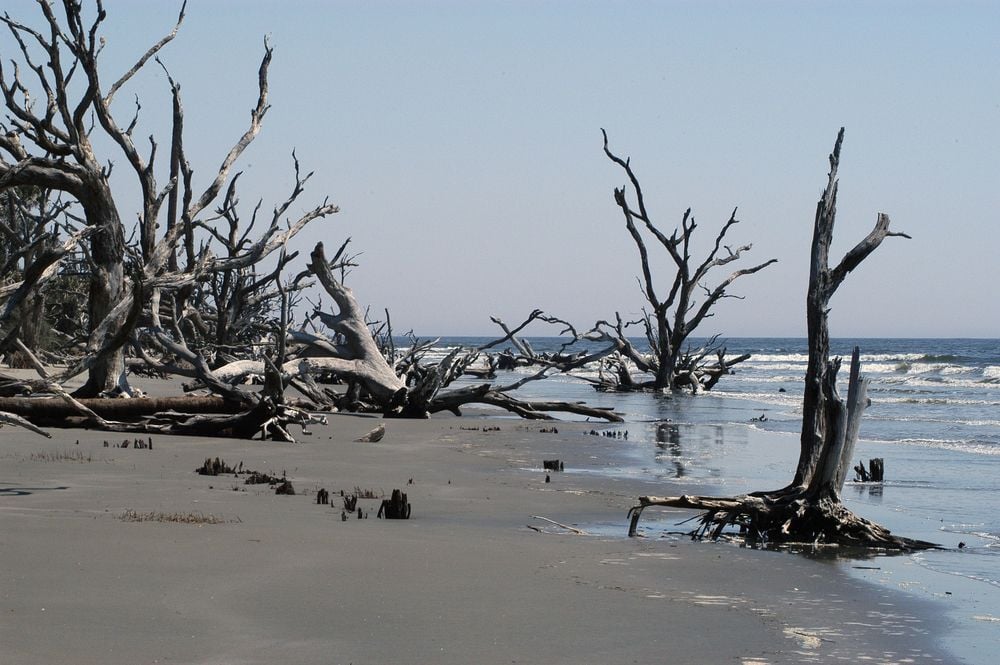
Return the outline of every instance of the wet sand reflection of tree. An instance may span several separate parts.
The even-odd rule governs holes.
[[[682,478],[694,471],[696,476],[699,465],[709,477],[719,477],[723,472],[708,462],[715,456],[707,450],[710,444],[721,447],[725,445],[725,428],[721,425],[680,425],[667,422],[657,424],[655,435],[655,440],[658,450],[654,458],[658,464],[672,464],[675,471],[674,478]],[[689,447],[686,457],[682,443]]]
[[[674,465],[677,479],[685,476],[685,468],[682,458],[681,438],[679,426],[668,423],[660,423],[656,429],[656,447],[667,452],[665,453],[657,453],[655,458],[658,463],[665,463],[667,459]]]

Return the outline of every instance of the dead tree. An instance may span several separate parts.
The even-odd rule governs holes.
[[[68,206],[57,197],[52,197],[49,191],[21,187],[0,191],[0,280],[6,283],[23,279],[26,269],[46,253],[56,249],[60,234],[59,221]],[[20,339],[30,348],[40,348],[47,331],[45,321],[45,293],[40,284],[24,297],[20,307],[24,315],[20,317],[19,328]],[[28,363],[17,350],[8,354],[8,362],[15,367],[29,367]]]
[[[268,72],[273,50],[266,42],[258,74],[258,95],[247,127],[202,188],[197,188],[184,152],[181,89],[167,74],[173,110],[168,182],[161,187],[156,181],[157,140],[150,136],[148,153],[139,150],[132,136],[138,125],[139,104],[128,123],[120,123],[111,109],[114,98],[140,69],[156,58],[164,47],[173,39],[184,17],[183,5],[173,29],[137,59],[133,66],[108,86],[98,61],[105,40],[99,33],[107,14],[99,0],[93,9],[73,0],[63,0],[60,12],[47,2],[39,2],[44,28],[38,30],[5,14],[0,19],[8,29],[21,59],[7,71],[0,63],[0,85],[8,115],[0,127],[0,193],[23,187],[64,192],[82,209],[83,230],[73,233],[63,245],[40,252],[24,266],[23,279],[5,291],[6,301],[0,315],[0,345],[28,350],[20,335],[29,298],[51,278],[60,260],[79,244],[90,269],[86,349],[57,376],[49,376],[36,360],[44,390],[72,404],[91,426],[122,431],[195,431],[206,434],[220,427],[244,433],[257,429],[280,438],[291,439],[284,427],[289,423],[309,424],[308,415],[283,402],[281,380],[260,394],[241,391],[214,376],[197,341],[199,313],[190,295],[218,276],[253,274],[255,266],[273,251],[282,250],[278,270],[238,291],[242,298],[280,300],[282,315],[272,329],[283,329],[289,294],[280,280],[280,270],[294,255],[285,254],[286,243],[308,223],[338,211],[326,201],[291,221],[285,217],[311,175],[302,176],[295,159],[295,185],[285,202],[275,207],[268,226],[254,239],[242,228],[235,243],[220,257],[213,252],[213,239],[221,238],[205,215],[224,188],[235,163],[260,130],[268,105]],[[174,415],[155,423],[110,422],[66,395],[61,383],[83,371],[89,375],[80,395],[129,390],[123,369],[123,350],[130,342],[151,365],[195,377],[215,392],[244,408],[243,413],[216,418]],[[135,247],[129,247],[111,187],[107,156],[99,156],[91,135],[102,134],[123,158],[141,186]],[[221,216],[232,214],[236,198],[230,195],[222,206]],[[278,336],[277,365],[282,365],[283,334]],[[198,228],[209,236],[199,247],[195,234]],[[185,266],[178,259],[178,247],[184,248]],[[235,192],[235,176],[227,191]],[[277,295],[267,290],[273,282]],[[135,257],[126,265],[126,253]],[[274,367],[264,374],[277,375]]]
[[[7,27],[20,50],[21,62],[14,61],[11,71],[0,65],[0,86],[10,122],[0,127],[0,190],[19,185],[67,192],[81,205],[86,223],[96,231],[90,241],[91,274],[89,300],[89,330],[93,335],[124,292],[125,233],[110,184],[110,172],[91,142],[91,124],[95,118],[104,131],[121,146],[131,146],[131,126],[122,131],[111,117],[110,106],[115,93],[163,43],[172,39],[172,32],[108,89],[104,87],[97,65],[103,41],[96,33],[106,14],[101,6],[91,26],[85,26],[80,4],[64,0],[62,21],[48,2],[39,3],[45,27],[37,30],[4,14],[0,19]],[[122,353],[111,353],[90,367],[87,392],[95,393],[114,387],[123,368]],[[91,338],[92,347],[99,348],[104,339]],[[41,92],[40,104],[36,104],[32,91]],[[75,85],[74,78],[85,81],[85,85]]]
[[[147,301],[157,289],[177,299],[180,315],[196,318],[186,301],[194,286],[215,272],[251,265],[281,245],[308,221],[337,211],[325,202],[279,233],[278,225],[307,178],[296,177],[296,191],[285,205],[276,207],[272,227],[237,255],[216,259],[206,251],[196,252],[195,227],[222,191],[236,162],[258,133],[268,109],[268,72],[273,49],[266,43],[258,74],[258,95],[246,130],[233,145],[204,188],[197,188],[183,146],[183,110],[179,87],[168,75],[173,111],[167,184],[158,185],[156,163],[158,142],[150,136],[148,153],[140,150],[133,136],[139,121],[138,102],[133,116],[122,123],[112,107],[117,94],[173,40],[184,18],[183,5],[173,28],[136,60],[134,65],[116,79],[107,79],[99,61],[105,39],[99,34],[107,15],[100,1],[93,9],[73,0],[64,0],[59,11],[47,2],[40,2],[43,28],[37,29],[3,14],[0,20],[8,29],[21,58],[7,70],[0,63],[0,85],[9,119],[0,126],[0,190],[24,186],[65,192],[79,204],[85,224],[92,229],[85,252],[90,265],[87,328],[86,362],[77,365],[89,374],[80,395],[95,395],[115,388],[121,382],[123,367],[123,337],[118,334],[133,303],[125,263],[127,239],[110,181],[109,155],[99,155],[93,135],[101,134],[123,159],[140,186],[136,253],[141,268],[142,298]],[[177,249],[182,238],[187,262],[180,267]]]
[[[622,159],[610,150],[606,133],[602,128],[605,155],[623,169],[633,190],[634,203],[630,201],[625,187],[614,189],[614,199],[623,215],[628,232],[638,251],[642,273],[640,287],[648,306],[639,320],[625,323],[616,314],[617,324],[600,320],[586,337],[593,340],[611,342],[622,357],[628,359],[641,373],[651,375],[652,380],[619,387],[639,390],[672,391],[687,387],[694,392],[709,388],[735,364],[747,358],[725,358],[725,349],[715,343],[716,337],[700,349],[687,348],[689,338],[712,314],[713,309],[723,298],[736,297],[726,291],[738,278],[755,273],[777,261],[772,259],[758,265],[737,270],[713,286],[705,285],[710,272],[737,261],[752,248],[750,244],[734,247],[724,244],[727,233],[737,222],[735,209],[716,237],[712,249],[700,264],[692,255],[692,241],[697,225],[689,207],[683,216],[680,228],[667,235],[656,226],[647,209],[642,189],[628,159]],[[674,276],[664,293],[653,274],[646,239],[640,229],[645,229],[666,252],[675,270]],[[650,354],[640,353],[628,340],[625,328],[641,325],[650,348]],[[718,356],[718,363],[704,363],[704,358]]]
[[[337,276],[320,242],[312,252],[309,268],[337,306],[336,314],[316,309],[314,315],[339,337],[339,343],[317,334],[292,333],[293,339],[310,344],[323,352],[304,359],[303,371],[332,371],[342,377],[349,387],[338,406],[354,410],[381,412],[389,416],[426,417],[433,412],[448,411],[459,414],[462,407],[469,404],[487,404],[500,407],[526,418],[550,419],[549,412],[569,412],[616,422],[622,419],[611,410],[564,402],[532,402],[517,399],[510,394],[530,381],[543,379],[553,369],[547,366],[539,372],[504,386],[487,383],[459,388],[446,389],[460,377],[485,347],[474,349],[457,348],[436,364],[424,365],[411,353],[391,362],[379,347],[368,325],[364,309]]]
[[[844,130],[840,129],[831,158],[827,185],[817,205],[812,244],[808,295],[806,305],[808,328],[809,359],[806,371],[800,456],[793,482],[783,489],[728,498],[697,496],[663,497],[641,497],[630,513],[630,535],[634,535],[642,510],[649,506],[668,506],[706,511],[694,536],[718,538],[727,527],[738,527],[743,539],[752,544],[803,543],[825,545],[851,545],[892,549],[926,548],[934,545],[896,536],[883,527],[853,514],[841,504],[840,495],[851,461],[863,411],[867,403],[866,390],[867,380],[861,376],[858,349],[853,354],[846,404],[838,395],[836,381],[841,360],[829,358],[828,312],[830,299],[848,274],[875,250],[886,237],[908,235],[889,231],[889,217],[881,212],[872,231],[832,268],[828,264],[836,211],[837,173]]]
[[[237,160],[259,132],[268,107],[268,72],[273,51],[267,43],[258,73],[258,94],[248,127],[226,155],[204,189],[196,189],[191,166],[186,161],[183,140],[184,113],[179,87],[167,73],[173,109],[168,180],[165,186],[158,185],[156,175],[157,141],[151,136],[148,154],[139,150],[133,136],[139,120],[139,105],[128,123],[119,122],[112,110],[112,101],[138,71],[158,56],[176,34],[185,16],[183,6],[173,29],[137,59],[134,65],[108,87],[98,62],[104,38],[98,34],[107,15],[99,1],[91,21],[82,3],[63,0],[62,17],[47,3],[40,3],[45,29],[37,30],[6,15],[2,18],[19,48],[23,67],[15,62],[12,72],[0,70],[0,80],[10,120],[0,141],[0,190],[22,184],[66,191],[82,206],[84,222],[96,230],[87,247],[91,282],[88,355],[102,359],[86,363],[90,378],[82,393],[97,393],[120,382],[121,349],[108,348],[108,343],[130,309],[133,290],[128,288],[124,262],[126,243],[104,158],[97,155],[91,143],[91,129],[109,138],[138,181],[141,192],[135,253],[140,259],[145,300],[158,288],[177,302],[181,315],[197,321],[197,311],[188,305],[188,298],[197,285],[220,273],[248,269],[285,242],[309,221],[337,211],[325,202],[282,231],[278,228],[290,204],[296,200],[309,176],[299,177],[297,161],[295,191],[284,204],[275,208],[271,227],[252,243],[241,228],[239,242],[219,260],[211,254],[211,236],[221,237],[203,217],[223,189]],[[198,249],[195,227],[207,230],[210,240]],[[181,266],[176,253],[181,242],[187,265]],[[37,107],[38,90],[47,102],[43,113]],[[229,196],[223,207],[227,214],[235,207]],[[87,87],[70,85],[74,77],[85,80]],[[166,229],[158,238],[157,228]]]

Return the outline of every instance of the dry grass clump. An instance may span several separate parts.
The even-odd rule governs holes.
[[[119,520],[126,522],[150,522],[196,524],[200,525],[207,524],[240,523],[240,518],[229,519],[209,514],[207,515],[199,512],[183,513],[168,513],[156,511],[140,512],[129,509],[116,516]]]
[[[31,453],[30,458],[32,461],[55,462],[65,461],[78,462],[90,462],[94,460],[91,455],[78,450],[70,451],[47,451]]]

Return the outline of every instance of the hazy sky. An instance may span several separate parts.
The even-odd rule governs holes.
[[[305,230],[295,245],[306,253],[321,238],[331,248],[350,235],[363,263],[348,280],[362,302],[391,311],[397,330],[412,328],[419,334],[493,334],[490,314],[516,323],[536,306],[585,327],[620,310],[626,317],[640,310],[637,257],[611,194],[626,178],[602,153],[600,127],[607,128],[614,151],[631,157],[655,221],[670,231],[690,205],[699,224],[700,243],[706,247],[735,206],[741,221],[728,236],[731,244],[754,243],[745,265],[776,257],[780,263],[736,283],[731,291],[747,299],[726,301],[701,332],[740,336],[802,335],[812,219],[837,129],[845,126],[835,259],[866,235],[881,210],[914,240],[891,238],[850,277],[833,300],[833,336],[1000,336],[998,229],[1000,175],[1000,4],[989,2],[288,2],[191,0],[180,34],[161,56],[184,93],[188,157],[203,183],[244,128],[256,95],[256,72],[266,34],[276,49],[270,78],[272,107],[258,140],[244,157],[242,198],[248,207],[260,196],[269,208],[290,189],[290,149],[315,173],[300,206],[303,211],[329,196],[342,212]],[[111,81],[171,25],[180,3],[107,1],[105,79]],[[132,87],[144,103],[138,135],[163,132],[170,104],[163,72],[152,66]],[[6,0],[8,13],[33,20],[38,11],[29,0]],[[120,116],[130,114],[131,96],[117,95]],[[135,203],[122,201],[122,218],[133,219]],[[11,57],[9,40],[0,42],[4,58]]]

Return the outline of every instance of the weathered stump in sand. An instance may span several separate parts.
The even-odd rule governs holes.
[[[394,489],[391,494],[391,498],[383,500],[377,514],[377,518],[394,519],[409,519],[411,514],[411,506],[407,500],[407,495],[398,489]]]
[[[884,479],[884,462],[883,458],[870,458],[868,468],[865,467],[864,462],[861,462],[853,468],[856,474],[856,480],[860,482],[865,482],[882,483]]]

